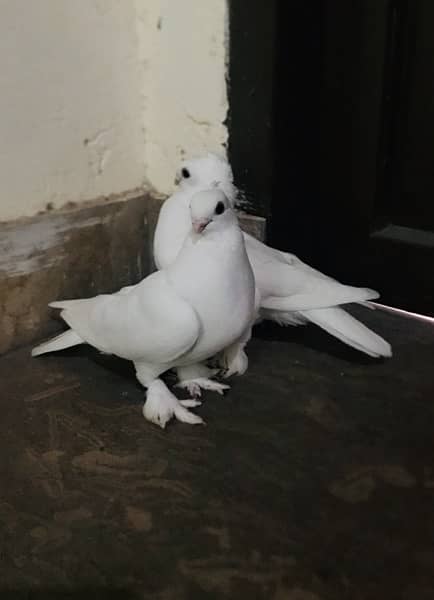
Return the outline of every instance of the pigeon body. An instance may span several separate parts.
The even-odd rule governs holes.
[[[340,307],[349,303],[364,303],[380,296],[375,290],[344,285],[305,264],[294,255],[271,248],[249,235],[244,233],[246,249],[255,277],[260,299],[260,319],[270,319],[282,325],[298,325],[310,322],[314,323],[350,346],[373,357],[391,356],[391,347],[385,340],[370,330]],[[167,268],[175,259],[188,233],[188,208],[191,195],[211,185],[224,190],[232,205],[235,206],[236,194],[230,166],[225,159],[211,154],[201,158],[185,162],[181,170],[179,188],[162,206],[154,238],[154,258],[158,268]]]
[[[72,329],[34,349],[33,356],[86,342],[100,350],[134,362],[138,379],[148,389],[144,412],[145,417],[163,427],[173,415],[180,420],[195,424],[203,421],[186,408],[200,404],[195,400],[178,401],[158,377],[171,368],[185,368],[205,360],[241,339],[250,328],[254,317],[255,286],[253,274],[247,256],[241,231],[229,201],[222,191],[215,188],[192,196],[190,204],[190,225],[194,230],[186,239],[175,261],[165,269],[152,274],[137,285],[122,289],[118,293],[86,299],[53,302],[50,306],[62,309],[61,316]],[[218,382],[207,382],[202,372],[202,388]]]

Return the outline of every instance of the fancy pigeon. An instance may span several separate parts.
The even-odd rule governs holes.
[[[71,329],[32,350],[34,356],[88,342],[100,351],[133,361],[137,378],[148,391],[142,413],[146,418],[164,428],[172,416],[181,421],[192,424],[203,423],[202,419],[187,409],[201,404],[197,399],[178,400],[159,377],[162,373],[176,367],[183,386],[190,390],[211,389],[220,392],[229,387],[205,377],[209,372],[196,368],[191,372],[189,367],[205,361],[227,347],[235,346],[246,337],[255,318],[255,287],[253,275],[236,215],[223,191],[216,187],[190,195],[189,210],[190,234],[186,238],[175,260],[166,268],[151,274],[138,284],[121,290],[115,294],[97,296],[93,298],[53,302],[49,306],[62,309],[61,315]],[[187,379],[193,373],[194,379]]]
[[[259,318],[272,320],[282,325],[298,325],[312,322],[350,346],[373,357],[391,357],[391,345],[345,311],[341,306],[350,303],[364,304],[380,295],[374,290],[344,285],[305,264],[294,255],[274,249],[244,233],[244,238],[249,259],[253,269],[260,299]],[[224,191],[234,207],[236,202],[237,190],[233,183],[232,170],[227,160],[214,154],[209,154],[203,157],[187,161],[183,164],[178,176],[179,188],[166,200],[161,209],[154,239],[154,258],[157,268],[167,268],[175,259],[189,230],[189,216],[188,209],[190,196],[204,187],[214,186]],[[246,356],[241,356],[241,361],[247,361]]]

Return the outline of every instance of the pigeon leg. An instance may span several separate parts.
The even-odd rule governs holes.
[[[146,402],[143,407],[143,414],[146,419],[158,425],[164,429],[168,421],[173,417],[182,422],[192,424],[192,425],[205,423],[202,418],[188,410],[187,407],[192,407],[199,406],[201,402],[193,399],[183,400],[179,401],[170,391],[161,379],[157,379],[148,386]]]
[[[224,370],[222,375],[225,379],[233,375],[243,375],[246,371],[248,367],[248,358],[246,353],[244,350],[244,344],[236,344],[225,350],[223,356],[223,360]]]
[[[162,380],[155,377],[151,378],[149,369],[145,366],[136,364],[136,375],[141,384],[147,387],[146,401],[143,407],[143,414],[146,419],[158,425],[164,429],[167,423],[173,417],[182,422],[192,424],[200,424],[204,423],[202,418],[188,410],[188,408],[199,406],[201,402],[195,399],[179,400],[170,391]]]
[[[244,349],[251,336],[252,327],[249,327],[239,340],[224,350],[222,356],[222,360],[224,371],[222,375],[225,378],[235,375],[241,375],[245,373],[248,367],[248,358]]]

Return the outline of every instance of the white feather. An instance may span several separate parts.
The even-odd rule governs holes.
[[[247,253],[254,272],[256,283],[261,297],[260,318],[273,320],[280,324],[299,325],[309,321],[314,323],[349,345],[371,356],[391,356],[391,349],[388,343],[338,306],[350,303],[359,303],[366,307],[368,301],[379,297],[378,292],[367,288],[359,288],[342,284],[304,263],[294,255],[277,250],[265,245],[248,234],[244,234]],[[231,166],[220,157],[208,155],[199,159],[188,161],[189,178],[183,180],[179,190],[165,202],[161,210],[154,240],[154,257],[158,268],[166,268],[176,257],[188,232],[188,209],[191,196],[201,186],[206,187],[218,181],[221,188],[233,188]]]
[[[83,343],[83,339],[73,330],[69,330],[48,341],[39,345],[32,350],[31,355],[35,357],[45,353],[58,351],[66,348],[81,344]]]
[[[245,334],[250,328],[255,316],[255,293],[254,276],[247,257],[243,237],[229,199],[213,185],[211,190],[199,194],[195,201],[191,201],[190,224],[200,224],[202,233],[186,239],[183,248],[170,266],[149,276],[137,285],[124,288],[115,294],[101,295],[87,299],[55,301],[49,305],[62,310],[61,315],[71,329],[60,336],[35,348],[33,356],[85,342],[100,350],[134,362],[138,379],[149,390],[143,413],[147,418],[163,427],[172,416],[189,423],[201,423],[202,419],[185,408],[197,404],[196,400],[178,401],[158,378],[160,374],[170,369],[194,364],[205,360],[245,338]],[[217,205],[223,205],[223,210],[217,210]]]

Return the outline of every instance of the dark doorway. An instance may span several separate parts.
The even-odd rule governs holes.
[[[296,254],[314,266],[347,283],[380,289],[383,302],[409,310],[434,314],[434,38],[434,3],[429,0],[276,0],[269,3],[251,1],[248,11],[241,2],[231,2],[231,121],[230,154],[238,181],[253,201],[255,210],[268,218],[268,241],[273,245]]]

